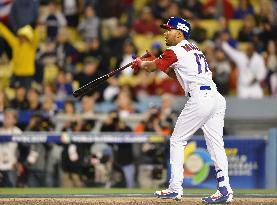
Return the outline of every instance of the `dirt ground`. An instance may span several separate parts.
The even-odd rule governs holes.
[[[152,198],[140,198],[123,197],[119,198],[0,198],[0,205],[115,205],[113,204],[120,205],[178,205],[202,205],[200,198],[184,198],[180,201],[176,201],[167,199],[167,200]],[[277,198],[236,198],[230,205],[277,205]]]

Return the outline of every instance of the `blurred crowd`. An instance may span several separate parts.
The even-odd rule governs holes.
[[[165,48],[162,31],[159,26],[172,16],[180,16],[188,20],[192,26],[191,41],[195,41],[204,52],[219,92],[226,96],[236,96],[240,98],[262,98],[266,96],[277,97],[277,0],[271,0],[151,0],[22,0],[0,0],[0,118],[2,134],[19,134],[24,131],[66,131],[79,132],[83,131],[130,132],[154,132],[166,135],[171,134],[177,114],[172,102],[176,96],[182,96],[183,92],[179,84],[161,72],[148,73],[141,71],[134,73],[132,69],[128,68],[108,80],[79,101],[72,98],[73,90],[119,67],[130,63],[135,55],[139,55],[145,52],[142,48],[146,46],[157,58]],[[83,186],[130,187],[138,186],[151,187],[157,182],[162,183],[161,177],[164,166],[164,156],[167,152],[166,148],[152,144],[147,144],[137,147],[131,144],[69,144],[65,145],[39,144],[18,144],[11,142],[0,144],[0,186]],[[160,105],[144,106],[144,101],[154,96],[162,96]],[[141,113],[143,117],[131,126],[122,119]],[[99,125],[95,116],[105,112],[104,122]],[[64,120],[58,127],[55,119],[60,117]]]

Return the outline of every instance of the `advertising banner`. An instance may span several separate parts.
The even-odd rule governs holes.
[[[234,188],[246,189],[259,188],[265,188],[265,150],[266,142],[264,139],[236,138],[229,137],[224,139],[225,145],[225,150],[228,158],[229,166],[229,173],[231,186]],[[214,167],[213,163],[207,150],[204,138],[198,137],[190,141],[186,147],[184,153],[185,164],[184,165],[184,181],[183,186],[186,188],[216,188],[217,186]],[[168,176],[170,176],[170,172],[169,170]],[[168,165],[170,169],[169,162]]]

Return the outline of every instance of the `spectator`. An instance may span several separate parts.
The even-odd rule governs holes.
[[[133,21],[135,16],[135,12],[134,7],[135,1],[133,0],[123,0],[122,5],[123,3],[123,9],[125,14],[127,14],[127,20],[126,20],[127,22],[126,23],[128,28],[131,28],[133,24]]]
[[[126,187],[126,184],[124,174],[121,168],[113,158],[113,151],[111,147],[109,145],[96,143],[92,146],[91,150],[92,154],[91,159],[91,164],[94,168],[95,171],[94,176],[94,186],[104,186],[106,188],[122,187]]]
[[[91,96],[84,96],[81,101],[81,110],[80,114],[82,118],[84,118],[88,119],[94,116],[95,112],[94,111],[95,102],[95,98]]]
[[[57,78],[56,86],[55,86],[57,90],[56,96],[61,99],[72,95],[73,91],[72,83],[67,80],[66,77],[66,72],[62,70],[59,70],[59,72]]]
[[[163,21],[167,18],[166,15],[167,8],[170,6],[171,2],[171,0],[159,0],[157,1],[153,1],[152,9],[153,15],[156,19],[159,19]]]
[[[16,185],[17,176],[16,169],[18,153],[17,150],[17,143],[13,142],[3,142],[5,143],[0,143],[0,172],[1,176],[0,187],[15,187]],[[4,113],[4,124],[2,128],[0,128],[0,134],[3,135],[15,135],[20,134],[22,133],[20,129],[19,128],[15,126],[17,117],[16,111],[11,109],[7,109]]]
[[[68,26],[71,27],[76,28],[78,26],[79,20],[79,16],[81,9],[81,1],[79,0],[63,0],[61,1],[62,11],[65,16],[67,23]]]
[[[112,148],[108,145],[104,143],[96,143],[91,146],[90,151],[90,157],[88,165],[89,166],[85,168],[85,174],[86,178],[85,182],[87,186],[99,187],[103,187],[108,188],[112,182],[108,180],[110,180],[110,173],[112,172],[111,167],[110,167],[113,162],[112,151],[113,153]]]
[[[99,38],[100,26],[100,20],[96,15],[95,10],[93,6],[90,5],[85,7],[84,15],[84,19],[82,20],[78,26],[78,31],[84,41],[88,41],[95,38]]]
[[[217,49],[215,53],[216,63],[215,67],[215,71],[213,73],[213,79],[217,86],[218,91],[223,95],[226,96],[229,94],[229,84],[231,69],[231,65],[229,61],[227,59],[224,52],[220,49]]]
[[[45,17],[44,21],[46,25],[47,33],[47,38],[53,41],[54,40],[55,40],[59,29],[62,27],[66,26],[67,23],[65,18],[63,14],[58,10],[57,5],[55,1],[51,1],[50,3],[49,1],[48,8],[49,14]]]
[[[171,134],[171,132],[173,129],[173,124],[177,119],[177,112],[174,108],[174,96],[170,93],[164,93],[161,97],[160,117],[161,123],[163,123],[164,126],[166,123],[170,123],[169,127],[164,127],[165,130],[162,132],[165,134]],[[168,133],[166,131],[167,128],[169,128],[168,131]]]
[[[214,34],[212,40],[213,38],[213,41],[219,40],[218,39],[221,35],[221,33],[226,32],[230,34],[230,32],[228,26],[228,21],[225,19],[227,18],[221,17],[218,19],[218,28],[216,32]]]
[[[42,90],[44,91],[42,91],[43,95],[42,100],[44,100],[44,96],[53,96],[51,97],[55,97],[56,95],[56,88],[55,84],[48,82],[50,83],[44,83],[43,86]]]
[[[53,118],[57,112],[57,107],[52,96],[47,95],[45,96],[44,97],[44,98],[42,106],[42,116],[47,119],[53,119]]]
[[[38,15],[39,6],[40,4],[40,0],[32,0],[34,1],[26,0],[13,0],[13,2],[10,14],[10,22],[13,32],[17,32],[19,28],[21,28],[27,25],[31,25],[33,28],[34,26],[35,28]]]
[[[74,80],[76,80],[79,84],[80,88],[81,87],[85,85],[91,81],[98,78],[98,77],[102,76],[102,72],[99,69],[99,61],[98,59],[94,57],[89,57],[91,58],[85,59],[83,71],[75,75]],[[100,102],[102,99],[102,92],[105,88],[106,87],[106,83],[102,83],[104,84],[99,85],[97,90],[93,90],[90,94],[95,95]]]
[[[156,87],[155,77],[156,76],[151,73],[149,73],[141,69],[137,75],[137,79],[138,79],[136,83],[133,88],[135,94],[139,99],[143,99],[145,97],[152,95],[156,95],[158,87]],[[143,82],[145,83],[140,83]]]
[[[101,26],[101,32],[102,36],[101,36],[104,41],[109,40],[112,35],[114,35],[113,32],[116,31],[117,28],[119,23],[119,20],[122,14],[123,5],[122,4],[122,0],[112,0],[114,1],[106,0],[101,0],[100,2],[99,0],[96,9],[97,7],[97,15],[101,20],[102,25]]]
[[[27,98],[28,102],[28,111],[35,112],[39,112],[41,109],[41,103],[39,101],[39,95],[40,95],[39,91],[33,88],[32,88],[28,90]]]
[[[25,88],[21,85],[20,85],[16,87],[15,92],[15,98],[11,100],[10,104],[13,109],[26,110],[28,109],[28,102],[26,98],[26,88]]]
[[[263,48],[261,49],[265,50],[265,48],[268,43],[268,41],[272,40],[277,41],[277,36],[275,35],[277,31],[277,25],[274,24],[274,14],[272,13],[268,13],[267,18],[261,18],[260,26],[261,30],[259,34],[258,35],[259,39],[262,43],[263,44]]]
[[[234,18],[237,19],[242,19],[246,16],[250,15],[254,15],[255,14],[254,9],[252,5],[249,0],[240,0],[239,3],[238,7],[235,9],[234,14]]]
[[[271,94],[272,96],[277,97],[277,74],[275,73],[273,74],[272,75],[270,79]]]
[[[17,81],[26,88],[30,88],[35,72],[35,59],[36,51],[38,46],[39,40],[37,33],[33,30],[31,26],[27,25],[19,29],[17,33],[18,37],[14,36],[10,30],[5,26],[0,22],[0,32],[3,38],[7,40],[12,49],[13,53],[13,78],[12,83],[14,86]]]
[[[134,106],[133,101],[130,95],[127,91],[121,90],[115,101],[119,115],[119,117],[124,118],[124,117],[128,117],[131,113],[135,113],[136,111]]]
[[[182,5],[181,8],[183,8],[182,11],[182,13],[186,19],[192,19],[194,17],[202,18],[202,5],[200,1],[198,0],[185,0],[187,1],[182,1]]]
[[[31,186],[37,187],[44,186],[53,186],[53,181],[52,177],[53,169],[52,164],[50,163],[52,159],[49,159],[51,151],[54,145],[50,144],[31,144],[30,147],[28,155],[25,163],[28,170],[28,185]],[[31,117],[31,119],[29,125],[27,126],[26,131],[44,132],[48,132],[53,131],[54,127],[53,123],[48,119],[43,117],[44,116],[40,114],[36,114]],[[48,173],[47,171],[48,170],[52,173]],[[47,183],[49,182],[50,184]]]
[[[221,37],[222,33],[226,33],[230,35],[230,37],[228,41],[228,42],[231,46],[236,47],[237,45],[237,39],[233,39],[235,38],[232,36],[231,37],[231,33],[228,26],[228,22],[224,17],[220,17],[218,20],[219,25],[217,30],[213,35],[212,39],[215,43],[216,45],[219,40],[220,40],[220,35]]]
[[[110,50],[109,54],[109,58],[112,60],[120,58],[120,56],[122,52],[123,45],[126,40],[127,39],[131,39],[131,37],[126,26],[127,25],[120,24],[113,32],[112,36],[110,38],[107,43],[107,46]],[[115,64],[111,64],[110,67],[115,67]]]
[[[265,59],[267,70],[268,68],[266,81],[269,89],[269,93],[272,95],[276,96],[276,91],[277,85],[276,87],[277,80],[276,82],[277,68],[277,53],[276,42],[270,40],[267,46],[266,52],[263,53]]]
[[[253,41],[253,37],[255,36],[255,30],[254,32],[255,26],[255,20],[253,16],[249,15],[248,15],[243,18],[243,23],[242,27],[239,32],[238,36],[238,40],[242,42],[249,42]]]
[[[81,177],[82,175],[82,168],[84,161],[85,154],[88,153],[87,146],[83,144],[67,144],[63,146],[63,150],[61,154],[62,164],[62,171],[63,171],[61,179],[62,179],[62,186],[65,187],[81,187],[83,186],[83,182]],[[80,122],[77,121],[72,123],[70,127],[67,131],[79,132],[82,130],[82,126]]]
[[[174,0],[169,6],[166,11],[166,19],[167,19],[173,16],[179,16],[181,15],[180,8],[180,4],[178,2],[174,2]]]
[[[161,178],[156,176],[155,173],[157,169],[163,162],[162,156],[159,154],[164,152],[156,145],[152,143],[144,143],[141,147],[141,151],[140,156],[138,160],[138,181],[139,187],[150,188],[157,187],[161,182],[162,184]],[[151,107],[145,114],[145,119],[135,126],[135,132],[139,133],[146,132],[154,132],[162,135],[164,134],[168,135],[170,131],[168,128],[163,127],[161,121],[160,109],[156,107]]]
[[[44,46],[45,46],[44,49],[40,48],[39,47],[38,55],[38,59],[37,59],[39,64],[43,67],[43,71],[45,67],[49,65],[55,65],[57,64],[56,47],[56,42],[49,39],[46,39],[44,43],[45,43]],[[44,72],[42,72],[42,77],[44,74]]]
[[[4,92],[0,90],[0,124],[1,126],[4,120],[4,113],[5,109],[9,106],[9,102],[7,97],[5,93],[6,92]]]
[[[50,166],[49,161],[52,159],[49,159],[50,153],[52,148],[52,144],[31,144],[30,147],[28,155],[25,163],[27,170],[27,183],[29,187],[36,187],[53,186],[53,181],[52,177],[53,171],[54,173],[53,167],[47,167]],[[31,119],[29,124],[27,128],[27,131],[50,131],[53,127],[52,123],[48,120],[43,120],[42,116],[36,115],[31,118]]]
[[[100,61],[99,64],[99,71],[100,69],[102,73],[106,73],[110,72],[109,65],[109,57],[107,51],[103,45],[99,38],[91,38],[93,39],[89,39],[87,43],[87,49],[82,54],[82,60],[85,61],[85,60],[91,58],[89,57],[94,57]]]
[[[137,49],[134,43],[131,39],[126,39],[123,45],[123,51],[120,59],[118,59],[119,63],[120,63],[118,67],[122,67],[128,64],[133,61],[133,56],[136,55],[137,51]],[[125,69],[120,73],[120,77],[131,77],[133,73],[133,69],[132,71],[131,67],[129,67]],[[120,79],[119,80],[120,82]],[[128,85],[128,82],[127,83]]]
[[[253,44],[249,44],[245,52],[239,51],[231,47],[226,41],[230,37],[227,35],[223,35],[222,38],[223,41],[222,48],[227,55],[234,61],[237,67],[238,71],[238,82],[237,88],[239,98],[261,98],[264,96],[262,86],[261,88],[260,82],[266,78],[266,72],[265,63],[261,55],[256,52]]]
[[[75,106],[73,101],[70,101],[68,100],[64,102],[64,106],[62,111],[56,116],[58,117],[62,117],[60,118],[64,119],[64,122],[62,126],[62,130],[70,130],[73,121],[79,120],[78,119],[78,117],[76,115],[76,111]],[[57,128],[58,130],[58,127]]]
[[[209,0],[203,5],[203,9],[204,17],[207,18],[215,18],[224,17],[228,20],[232,18],[233,18],[234,12],[232,4],[227,0]]]
[[[179,81],[173,80],[175,79],[170,78],[165,74],[163,72],[159,72],[159,76],[155,83],[156,91],[156,95],[162,95],[164,93],[171,93],[171,94],[179,96],[183,94],[183,90],[181,86],[178,82]]]
[[[155,19],[151,10],[149,7],[144,7],[141,14],[141,17],[134,22],[133,29],[137,34],[138,34],[157,35],[161,33],[160,30],[159,26],[159,22]]]
[[[115,100],[116,96],[119,94],[120,90],[120,88],[118,84],[119,84],[117,78],[113,77],[112,77],[107,80],[108,84],[108,85],[105,89],[103,95],[104,101],[108,101],[112,102],[111,101]]]
[[[67,71],[72,72],[74,73],[75,71],[74,64],[78,61],[79,55],[78,51],[75,49],[69,41],[69,34],[67,28],[61,28],[60,30],[59,28],[57,39],[56,49],[57,65]]]
[[[134,160],[133,145],[130,143],[124,143],[120,144],[113,144],[114,153],[115,157],[115,162],[117,162],[120,166],[123,171],[126,182],[126,187],[131,188],[135,187],[135,169]],[[110,131],[121,132],[130,132],[132,131],[130,127],[129,127],[120,119],[119,114],[120,113],[115,112],[111,112],[108,116],[108,117],[101,129],[101,131],[107,131],[112,132]]]
[[[194,17],[192,21],[192,22],[193,29],[190,35],[190,37],[191,39],[196,41],[197,43],[201,43],[205,41],[207,38],[207,30],[203,27],[201,25],[201,21],[198,17]]]

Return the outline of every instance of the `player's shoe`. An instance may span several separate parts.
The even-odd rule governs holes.
[[[225,187],[219,187],[215,194],[212,195],[207,197],[202,198],[202,202],[206,204],[227,204],[232,202],[233,200],[233,193],[228,193],[227,188]]]
[[[177,201],[180,201],[182,198],[182,194],[175,192],[172,191],[168,189],[164,189],[166,190],[157,191],[153,194],[158,198],[165,199],[173,199]]]

